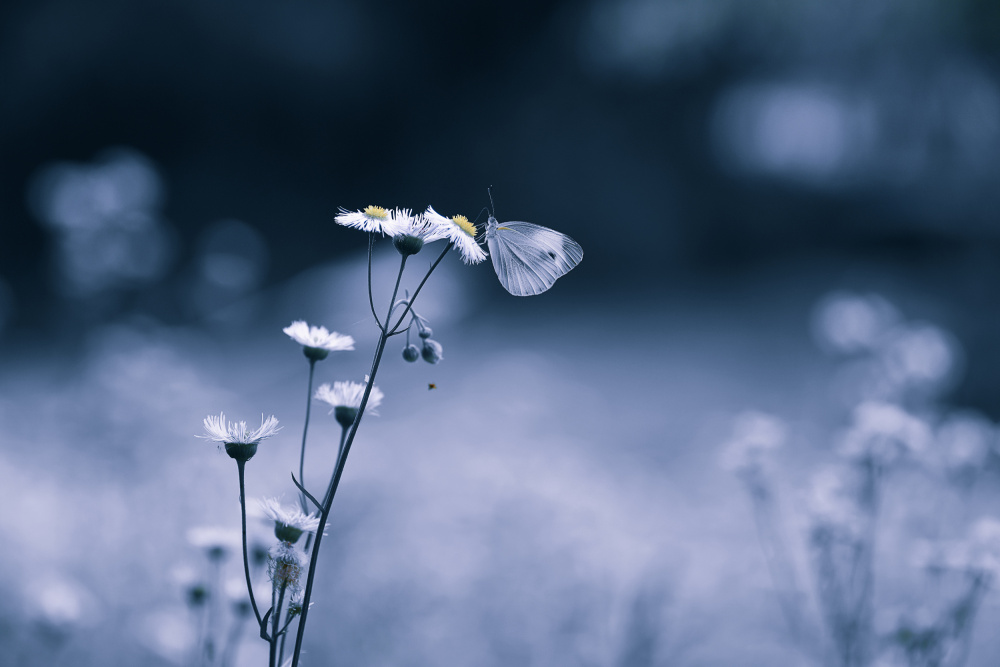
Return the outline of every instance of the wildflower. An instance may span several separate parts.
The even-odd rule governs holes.
[[[424,360],[432,364],[436,364],[443,360],[443,348],[440,343],[427,337],[423,342],[421,353]]]
[[[755,411],[747,411],[740,414],[735,421],[733,435],[724,448],[721,459],[722,466],[738,474],[743,474],[759,467],[765,452],[781,447],[785,443],[787,427],[781,420],[771,415]]]
[[[860,539],[865,519],[851,498],[851,492],[841,472],[833,469],[827,469],[814,476],[807,503],[808,508],[813,520],[812,534],[814,540],[823,536],[836,536],[841,539],[852,540]]]
[[[458,215],[448,218],[437,213],[432,207],[428,206],[424,214],[425,218],[437,224],[441,235],[432,240],[443,237],[453,243],[460,253],[465,264],[476,264],[485,260],[487,256],[476,241],[478,231],[475,225],[464,216]]]
[[[211,526],[202,526],[189,529],[187,533],[188,542],[193,546],[204,549],[211,559],[218,560],[228,555],[229,551],[239,551],[242,547],[242,537],[240,531],[227,528]]]
[[[931,433],[926,423],[893,404],[870,401],[861,404],[854,409],[852,427],[844,436],[840,446],[840,453],[852,460],[868,460],[880,466],[887,465],[906,453],[916,453],[926,449],[931,439]]]
[[[315,532],[319,525],[319,517],[306,514],[296,507],[290,509],[284,508],[276,498],[267,498],[258,502],[265,515],[275,523],[275,536],[281,541],[295,544],[304,532]]]
[[[297,320],[282,330],[296,342],[303,346],[304,355],[312,360],[321,360],[326,358],[331,351],[354,350],[354,340],[351,336],[329,331],[323,326],[310,326],[305,321]]]
[[[300,580],[304,567],[303,559],[297,550],[293,547],[291,543],[283,541],[272,549],[268,565],[268,576],[276,588],[290,592],[294,598],[301,588]]]
[[[335,223],[368,232],[388,233],[393,234],[393,222],[391,213],[381,206],[368,206],[362,211],[350,212],[342,208],[335,218]]]
[[[227,454],[238,461],[247,461],[256,453],[257,445],[263,440],[274,435],[279,429],[277,420],[273,415],[264,420],[263,414],[261,427],[249,431],[245,421],[235,422],[228,422],[222,412],[218,417],[209,416],[204,419],[204,427],[209,435],[199,436],[225,445]]]
[[[332,386],[326,382],[320,386],[315,394],[315,398],[325,402],[332,407],[331,411],[340,425],[344,428],[351,426],[356,419],[366,387],[368,383],[344,382],[335,382]],[[377,415],[377,408],[382,402],[385,394],[377,387],[373,386],[371,390],[366,408],[371,414]]]
[[[430,219],[422,214],[413,215],[409,209],[397,209],[392,213],[392,225],[393,243],[398,252],[405,256],[413,255],[420,251],[425,243],[446,237],[439,221]]]

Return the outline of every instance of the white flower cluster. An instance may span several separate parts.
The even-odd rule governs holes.
[[[895,404],[872,401],[868,401],[857,406],[852,415],[853,423],[840,442],[839,453],[851,460],[868,460],[879,466],[889,465],[903,455],[919,453],[927,449],[932,440],[931,430],[925,421],[910,414]]]
[[[973,574],[983,573],[995,576],[1000,574],[1000,521],[992,517],[983,517],[970,527],[966,539],[954,541],[925,542],[915,550],[914,561],[917,566],[933,570],[951,570]]]
[[[787,435],[787,428],[784,422],[772,415],[755,411],[745,411],[736,417],[732,436],[723,449],[721,457],[721,465],[726,469],[738,473],[759,467],[766,453],[784,445]]]
[[[380,233],[395,237],[408,236],[426,243],[444,239],[453,244],[466,264],[474,264],[484,261],[487,256],[476,240],[478,230],[465,216],[457,215],[449,218],[439,214],[430,206],[422,213],[413,214],[411,210],[398,208],[391,210],[376,206],[370,206],[361,211],[350,212],[342,209],[335,219],[338,224],[374,233]]]

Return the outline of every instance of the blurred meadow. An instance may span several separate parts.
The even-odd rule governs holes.
[[[239,488],[232,461],[202,434],[206,414],[249,422],[273,413],[283,426],[247,464],[248,527],[259,597],[266,596],[265,550],[278,543],[254,500],[273,496],[293,505],[309,363],[282,328],[299,319],[353,336],[356,348],[316,364],[316,383],[364,379],[378,335],[366,302],[366,235],[334,224],[336,211],[376,205],[465,214],[483,228],[490,185],[499,220],[527,220],[569,234],[585,248],[584,261],[543,294],[519,299],[503,291],[488,260],[474,267],[447,256],[421,293],[419,308],[445,350],[441,364],[405,363],[393,338],[376,381],[386,399],[359,431],[326,529],[303,665],[662,666],[986,666],[1000,656],[1000,308],[1000,7],[986,0],[556,0],[527,3],[246,1],[238,7],[212,3],[40,0],[0,5],[0,499],[0,665],[264,665],[269,658],[246,605],[239,545]],[[322,489],[335,462],[340,427],[321,404],[313,403],[305,483]],[[373,254],[376,304],[388,299],[398,255],[381,239]],[[410,291],[438,251],[433,246],[409,261],[405,284]]]

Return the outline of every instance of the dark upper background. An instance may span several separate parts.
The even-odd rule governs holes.
[[[1000,284],[996,211],[1000,192],[1000,9],[992,0],[724,1],[593,0],[586,2],[260,2],[227,3],[36,0],[4,3],[0,7],[0,290],[8,351],[32,344],[72,343],[82,328],[139,314],[170,324],[192,324],[202,315],[186,305],[200,258],[243,244],[243,259],[266,266],[251,282],[261,288],[363,247],[364,238],[331,225],[336,209],[378,203],[476,215],[487,203],[486,186],[493,185],[499,218],[526,219],[570,233],[587,249],[587,260],[560,287],[567,302],[671,296],[696,301],[732,297],[749,279],[771,285],[748,302],[787,290],[846,288],[884,291],[905,305],[913,293],[911,316],[937,318],[956,332],[975,361],[961,389],[961,401],[1000,414],[993,375],[1000,365],[995,287]],[[103,165],[114,147],[125,147],[149,162],[161,189],[150,204],[164,248],[159,269],[76,292],[58,279],[59,249],[87,258],[59,225],[43,222],[31,194],[52,164]],[[236,219],[236,231],[216,223]]]

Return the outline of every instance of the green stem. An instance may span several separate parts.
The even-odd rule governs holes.
[[[300,454],[300,471],[299,479],[301,484],[305,487],[304,474],[304,460],[306,447],[308,427],[310,419],[312,396],[312,390],[316,360],[311,358],[309,360],[309,372],[306,410]],[[300,493],[300,500],[303,513],[310,514],[305,495]]]
[[[244,475],[245,461],[237,460],[239,479],[242,528],[242,548],[245,573],[247,587],[251,603],[258,625],[263,627],[263,622],[256,603],[251,581],[247,549],[246,511],[245,510],[245,482]]]

